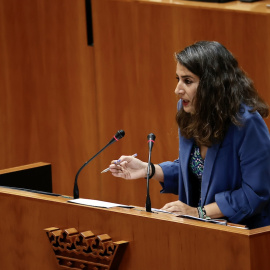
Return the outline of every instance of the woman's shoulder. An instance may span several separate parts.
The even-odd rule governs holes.
[[[264,123],[265,123],[262,117],[257,110],[254,111],[253,108],[244,104],[243,103],[240,107],[238,117],[240,121],[243,125],[250,123],[254,122],[253,121],[257,122],[258,121]]]
[[[238,120],[240,124],[236,125],[237,124],[231,124],[228,130],[226,138],[234,138],[238,141],[240,141],[249,134],[254,134],[258,136],[262,136],[268,139],[269,141],[269,131],[267,126],[264,120],[261,116],[257,111],[253,111],[251,107],[246,105],[241,105],[238,116]]]
[[[241,105],[240,111],[239,112],[239,116],[238,116],[241,124],[239,126],[237,125],[231,125],[230,130],[231,135],[239,141],[243,140],[246,136],[246,138],[250,136],[253,137],[257,137],[261,139],[263,138],[268,141],[269,141],[269,131],[267,126],[264,120],[258,111],[253,111],[253,109],[249,106],[245,105]]]

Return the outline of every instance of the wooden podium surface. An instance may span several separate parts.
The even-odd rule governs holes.
[[[213,2],[201,1],[187,0],[189,1],[183,0],[134,0],[141,3],[147,3],[163,5],[170,5],[190,7],[208,9],[217,9],[227,11],[248,12],[255,13],[270,14],[270,10],[268,5],[270,5],[270,1],[266,0],[251,2],[231,1],[223,3]]]
[[[268,257],[270,245],[270,226],[252,230],[247,230],[180,218],[164,213],[148,213],[140,208],[128,209],[117,207],[109,209],[98,208],[66,202],[70,199],[63,196],[53,196],[6,188],[2,187],[0,191],[0,212],[1,216],[0,227],[0,269],[15,270],[19,269],[36,270],[50,270],[59,269],[52,249],[44,229],[50,227],[57,227],[61,229],[75,228],[79,231],[85,231],[90,230],[97,235],[106,233],[110,235],[113,241],[125,240],[129,242],[121,261],[119,269],[128,270],[140,270],[153,269],[157,270],[180,269],[194,270],[198,269],[231,269],[256,270],[270,269],[270,263]]]

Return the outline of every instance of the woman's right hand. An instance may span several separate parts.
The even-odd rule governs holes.
[[[109,167],[111,172],[113,176],[118,177],[120,177],[126,179],[135,179],[142,178],[146,177],[147,173],[147,163],[140,160],[132,156],[121,156],[118,161],[114,160],[112,161],[110,166]]]

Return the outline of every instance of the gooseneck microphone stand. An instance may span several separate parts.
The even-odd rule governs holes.
[[[104,147],[97,153],[91,158],[86,162],[84,164],[78,171],[75,178],[74,187],[73,191],[74,199],[78,199],[79,197],[79,190],[77,182],[78,182],[78,177],[83,168],[91,161],[97,156],[110,145],[116,141],[117,141],[124,137],[125,136],[125,132],[123,130],[119,130],[107,145]]]
[[[152,148],[155,141],[156,136],[152,133],[151,133],[147,136],[149,148],[149,156],[148,160],[147,175],[147,187],[146,204],[146,212],[151,212],[151,201],[149,191],[149,184],[150,170],[151,158]]]

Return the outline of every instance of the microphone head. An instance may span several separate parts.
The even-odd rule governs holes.
[[[114,137],[118,140],[119,140],[125,136],[125,132],[123,130],[119,130],[119,132],[118,130]]]
[[[156,136],[152,133],[150,133],[147,137],[148,141],[155,141]]]

